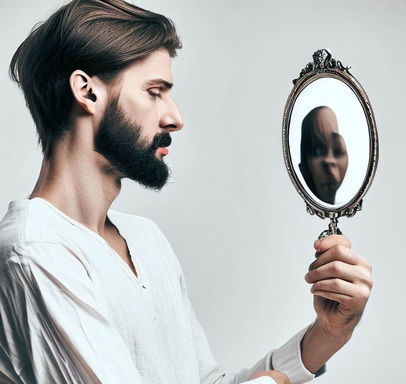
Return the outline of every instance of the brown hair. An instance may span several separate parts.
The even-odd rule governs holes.
[[[90,76],[96,75],[107,82],[113,80],[124,67],[133,62],[142,59],[158,48],[166,48],[172,58],[176,55],[176,50],[181,48],[180,39],[171,20],[163,16],[132,5],[122,0],[74,0],[53,13],[45,22],[35,26],[30,34],[15,52],[10,64],[10,76],[22,88],[27,104],[37,128],[38,136],[44,155],[48,157],[52,152],[54,144],[69,127],[69,116],[73,103],[73,98],[69,84],[69,77],[74,70],[81,69]]]

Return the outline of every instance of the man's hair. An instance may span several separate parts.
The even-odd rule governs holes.
[[[69,127],[69,117],[73,103],[73,96],[70,89],[69,78],[72,72],[78,69],[82,70],[90,76],[96,75],[105,81],[112,81],[127,65],[143,58],[159,48],[165,48],[171,57],[176,57],[176,50],[181,48],[181,42],[172,21],[162,15],[145,10],[121,0],[74,0],[58,10],[44,22],[35,26],[25,41],[19,46],[10,63],[10,76],[22,88],[27,104],[37,128],[38,138],[45,156],[49,158],[55,143]]]

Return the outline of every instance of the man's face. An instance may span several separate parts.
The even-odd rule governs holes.
[[[183,128],[183,121],[180,113],[176,105],[170,97],[169,92],[172,86],[172,74],[170,66],[170,57],[166,50],[157,50],[141,61],[130,66],[123,71],[120,80],[121,87],[118,96],[114,97],[106,110],[95,139],[95,149],[109,161],[108,165],[104,167],[105,172],[122,178],[127,177],[136,181],[148,188],[161,189],[167,181],[169,176],[169,170],[162,158],[168,154],[168,147],[171,142],[170,132]]]
[[[318,112],[314,122],[314,129],[318,131],[323,138],[319,143],[315,143],[311,154],[308,158],[308,165],[313,181],[317,196],[323,201],[331,204],[335,204],[335,195],[345,176],[348,164],[348,158],[347,151],[344,139],[338,132],[338,126],[335,114],[328,108],[324,108]]]

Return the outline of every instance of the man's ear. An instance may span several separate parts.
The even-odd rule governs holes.
[[[89,114],[94,114],[96,109],[96,103],[97,99],[95,85],[91,77],[87,75],[84,71],[80,70],[75,70],[71,75],[69,79],[70,87],[74,98],[79,106]]]

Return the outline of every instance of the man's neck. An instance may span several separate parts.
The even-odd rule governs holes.
[[[117,178],[103,173],[100,156],[93,151],[71,151],[69,147],[61,145],[50,158],[44,159],[38,180],[29,198],[39,197],[48,201],[68,216],[81,223],[90,229],[104,237],[107,223],[106,219],[108,210],[120,191],[120,184]]]

